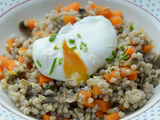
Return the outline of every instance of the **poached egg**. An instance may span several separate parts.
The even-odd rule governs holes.
[[[83,81],[84,83],[88,79],[90,75],[94,74],[97,70],[103,67],[106,63],[106,58],[112,55],[112,51],[116,49],[117,43],[117,38],[116,33],[110,21],[104,17],[102,16],[90,16],[84,18],[73,25],[71,24],[70,23],[63,27],[61,29],[58,33],[55,39],[51,42],[49,40],[50,37],[46,37],[41,39],[36,40],[33,44],[33,59],[39,71],[44,75],[50,78],[62,81],[75,80],[79,83]]]

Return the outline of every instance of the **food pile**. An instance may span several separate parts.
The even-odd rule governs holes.
[[[10,36],[5,46],[6,52],[0,56],[0,76],[2,89],[7,92],[9,96],[15,104],[16,107],[20,109],[20,111],[26,115],[33,116],[37,118],[43,118],[43,120],[98,120],[102,119],[111,120],[117,120],[124,117],[127,112],[135,110],[144,106],[154,93],[154,89],[159,83],[158,78],[160,74],[160,65],[159,61],[160,57],[157,53],[153,51],[154,45],[152,44],[152,40],[142,28],[134,28],[133,22],[126,22],[121,10],[112,10],[108,7],[100,6],[90,1],[85,8],[76,2],[64,7],[60,4],[56,10],[52,10],[51,13],[45,15],[45,18],[38,20],[33,19],[20,21],[19,26],[20,31],[24,33],[27,37],[22,37],[15,35]],[[61,80],[50,77],[57,69],[54,67],[59,65],[63,66],[66,58],[57,58],[53,57],[52,65],[45,68],[50,70],[48,77],[40,72],[40,70],[44,65],[40,59],[34,59],[33,48],[34,44],[42,39],[46,39],[47,42],[53,43],[55,39],[58,39],[59,32],[63,26],[71,26],[87,18],[89,16],[104,16],[103,19],[105,18],[114,29],[117,43],[115,48],[112,46],[114,50],[110,50],[109,56],[104,59],[105,65],[94,74],[88,76],[86,82],[78,82],[78,80]],[[77,40],[70,38],[64,42],[61,48],[65,49],[78,56],[83,56],[78,53],[78,46],[74,45]],[[89,46],[94,44],[91,42],[87,44],[83,41],[84,34],[76,33],[76,38],[81,40],[80,49],[86,54],[90,52]],[[56,44],[53,48],[53,50],[57,50],[61,44]],[[98,53],[98,48],[103,46],[93,46]],[[72,47],[67,46],[67,42],[74,46]],[[61,74],[58,76],[63,76],[66,74]],[[91,68],[87,67],[88,71]],[[77,66],[81,66],[77,64]]]

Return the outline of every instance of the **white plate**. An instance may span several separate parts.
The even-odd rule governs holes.
[[[70,3],[75,2],[75,0],[33,0],[29,1],[30,0],[25,0],[25,2],[24,3],[19,5],[5,14],[1,17],[0,22],[0,29],[1,27],[0,34],[1,37],[0,44],[1,49],[0,54],[3,54],[4,50],[5,50],[3,46],[6,42],[9,36],[14,33],[14,34],[21,35],[21,34],[18,29],[18,21],[22,19],[27,19],[32,18],[39,19],[44,17],[45,13],[50,13],[51,9],[56,9],[58,4],[60,3],[64,6],[68,5]],[[122,10],[126,20],[129,21],[134,21],[136,27],[141,28],[148,32],[150,37],[154,40],[153,43],[156,47],[155,50],[159,53],[160,49],[159,45],[160,45],[159,39],[160,27],[160,21],[153,16],[152,15],[141,8],[134,5],[129,2],[125,1],[112,0],[92,0],[99,5],[108,6],[110,6],[112,10],[113,9],[120,9]],[[148,101],[146,105],[134,112],[130,113],[123,118],[123,120],[132,119],[141,114],[157,102],[160,98],[158,94],[160,90],[160,85],[158,85],[155,89],[155,93],[152,98]],[[0,104],[1,104],[17,115],[22,117],[22,118],[31,120],[34,119],[30,117],[22,114],[14,105],[8,96],[0,89],[0,96],[1,94],[0,100]],[[88,1],[84,0],[76,0],[77,1],[84,6],[86,5]]]

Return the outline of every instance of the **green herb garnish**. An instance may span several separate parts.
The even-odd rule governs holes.
[[[120,60],[124,60],[128,58],[129,57],[131,56],[129,54],[125,54],[118,59]]]
[[[53,72],[57,59],[57,58],[58,57],[54,58],[50,71],[49,75],[51,75]]]
[[[83,48],[82,43],[80,46],[80,50],[84,49]]]
[[[78,32],[77,36],[80,38],[81,38],[81,36]]]
[[[112,54],[115,58],[117,56],[117,52],[114,50],[113,49]]]
[[[57,33],[56,33],[52,34],[52,35],[49,39],[50,43],[51,42],[57,38],[55,37],[59,34]]]
[[[85,47],[87,47],[87,44],[82,41],[81,40],[81,45]]]
[[[88,48],[84,48],[83,51],[86,52],[88,51]]]
[[[113,56],[109,56],[111,57],[108,57],[104,60],[109,61],[110,61],[116,58]]]
[[[58,60],[59,65],[61,65],[63,60],[63,57]]]
[[[58,43],[54,46],[54,50],[60,49],[57,47]]]
[[[90,78],[94,78],[95,75],[90,75]]]
[[[50,86],[49,84],[49,86],[45,88],[45,91],[49,89],[53,89],[53,86]]]
[[[129,25],[131,26],[128,28],[130,28],[130,32],[134,30],[134,29],[133,25]]]
[[[42,65],[38,59],[36,60],[38,61],[36,61],[40,68],[42,67]]]
[[[77,46],[73,46],[72,48],[71,46],[71,50],[77,49]]]
[[[69,39],[69,43],[73,44],[74,42],[75,44],[75,39]]]
[[[120,46],[121,50],[124,50],[126,48],[123,46],[124,45]]]

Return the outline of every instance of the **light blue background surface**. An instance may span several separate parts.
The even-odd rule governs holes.
[[[159,19],[160,19],[160,0],[127,0],[131,2],[132,2],[145,9],[151,13]],[[154,105],[151,109],[148,110],[144,113],[139,116],[138,116],[135,118],[131,120],[160,120],[160,100],[158,103]],[[8,10],[18,4],[26,0],[0,0],[0,16]],[[7,109],[0,105],[0,120],[23,120],[23,119],[17,116],[11,112],[7,110]]]

